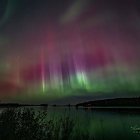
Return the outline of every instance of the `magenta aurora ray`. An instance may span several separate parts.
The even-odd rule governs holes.
[[[100,2],[97,0],[40,0],[2,0],[0,3],[0,97],[1,101],[14,101],[18,102],[39,101],[49,101],[74,97],[78,98],[83,97],[107,98],[129,96],[140,96],[140,21],[139,0],[128,1],[124,0],[101,0]]]

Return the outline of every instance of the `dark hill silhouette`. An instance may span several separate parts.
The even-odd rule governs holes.
[[[140,107],[140,97],[138,98],[122,98],[108,99],[99,100],[91,101],[80,103],[75,106],[79,107],[77,106],[88,107],[95,107],[93,106],[98,107],[121,107],[121,106],[125,107],[129,106],[136,107]]]
[[[31,106],[48,106],[48,104],[25,104],[11,103],[0,103],[0,107],[18,107]]]

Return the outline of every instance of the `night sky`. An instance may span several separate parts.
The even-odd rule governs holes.
[[[38,102],[42,103],[46,102],[73,103],[86,100],[93,100],[99,98],[109,98],[139,96],[140,94],[140,13],[140,0],[0,0],[0,98],[1,102],[27,102],[31,103]]]

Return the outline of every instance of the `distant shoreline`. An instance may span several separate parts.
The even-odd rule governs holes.
[[[69,107],[84,108],[89,108],[93,109],[91,108],[102,109],[100,108],[105,109],[122,109],[139,108],[140,110],[140,98],[116,98],[112,99],[107,99],[99,100],[89,101],[81,103],[75,104],[77,105],[66,104],[62,105],[54,104],[51,105],[46,103],[47,104],[27,104],[11,103],[0,103],[0,107],[24,107],[29,106],[29,107],[33,106],[33,107],[37,106],[44,107],[66,107],[71,108]]]

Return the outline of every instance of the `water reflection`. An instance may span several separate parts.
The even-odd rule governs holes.
[[[140,140],[140,114],[135,112],[123,112],[113,111],[89,110],[70,108],[56,107],[42,108],[44,107],[29,108],[25,108],[9,109],[3,109],[0,116],[0,135],[1,139],[5,137],[10,138],[8,137],[19,139],[17,138],[28,140],[29,138],[40,139],[48,139],[56,140],[54,139],[60,140],[67,139],[74,140],[72,139],[87,140],[116,140],[120,139],[135,140]],[[27,137],[23,136],[26,132]],[[13,133],[17,136],[19,135],[19,137],[15,137]]]

